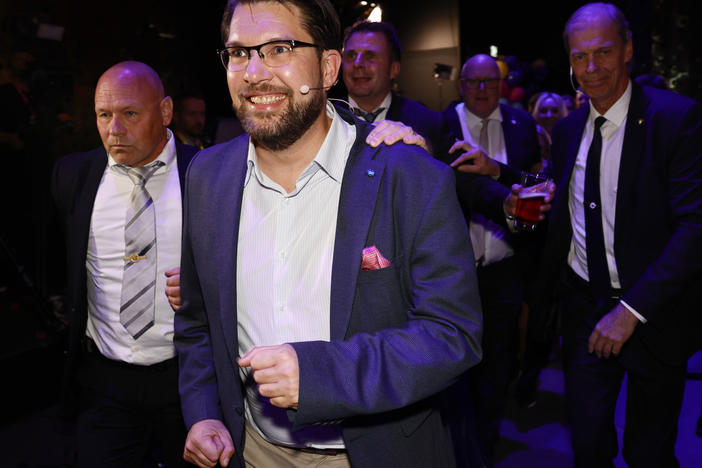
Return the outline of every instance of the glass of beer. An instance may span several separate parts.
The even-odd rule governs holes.
[[[528,231],[534,230],[539,220],[541,213],[541,208],[546,197],[549,193],[552,182],[546,175],[541,173],[535,174],[522,171],[520,181],[523,188],[519,193],[515,211],[515,217],[514,226],[517,230]]]

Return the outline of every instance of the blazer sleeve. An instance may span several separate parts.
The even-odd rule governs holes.
[[[668,200],[671,216],[670,221],[672,229],[671,235],[660,253],[625,295],[623,300],[649,321],[666,320],[660,315],[666,315],[679,296],[697,280],[702,272],[702,200],[702,105],[692,101],[687,101],[688,107],[677,112],[678,125],[670,125],[671,116],[666,119],[666,132],[676,129],[667,159]],[[658,222],[653,215],[649,222]]]
[[[174,342],[179,358],[179,387],[183,417],[188,428],[198,421],[205,419],[213,419],[224,420],[219,400],[215,363],[206,309],[199,278],[193,256],[190,233],[191,228],[190,220],[197,217],[189,216],[190,205],[187,193],[191,166],[187,171],[183,213],[184,223],[181,250],[181,292],[184,302],[175,315],[174,326]]]
[[[388,305],[403,318],[403,323],[371,332],[361,332],[340,340],[291,343],[297,353],[300,369],[300,389],[298,411],[293,413],[295,426],[339,420],[355,416],[375,414],[402,408],[430,397],[450,385],[465,371],[480,360],[482,321],[472,252],[466,224],[457,202],[453,177],[449,168],[433,164],[437,171],[430,189],[418,182],[412,194],[400,192],[399,199],[413,202],[395,201],[394,209],[401,211],[398,219],[416,218],[420,221],[393,226],[394,236],[408,236],[413,239],[412,249],[404,252],[401,268],[402,287],[407,293],[408,303]],[[373,304],[373,300],[358,300],[366,294],[382,296],[386,291],[371,284],[362,289],[357,285],[353,314],[382,314],[382,307],[361,307],[356,303]],[[408,177],[419,177],[416,172],[408,171]],[[383,270],[369,272],[383,274]]]

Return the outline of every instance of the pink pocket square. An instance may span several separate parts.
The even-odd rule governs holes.
[[[362,259],[361,270],[376,270],[388,267],[393,264],[383,256],[380,252],[375,245],[370,247],[364,248],[362,252]]]

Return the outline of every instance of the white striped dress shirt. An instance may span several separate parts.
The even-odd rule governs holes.
[[[321,340],[330,341],[330,298],[332,265],[338,206],[345,164],[355,139],[355,128],[343,121],[331,104],[327,104],[327,115],[333,118],[331,127],[317,155],[297,180],[295,189],[289,193],[263,173],[259,167],[253,143],[249,142],[248,167],[242,201],[237,258],[237,307],[239,352],[243,355],[255,346],[274,345],[290,342]],[[246,370],[240,371],[247,387],[247,419],[262,436],[271,442],[287,446],[337,448],[344,447],[337,426],[315,426],[293,433],[284,410],[272,406],[258,394]]]

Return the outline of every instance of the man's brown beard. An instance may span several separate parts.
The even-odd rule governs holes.
[[[265,122],[269,119],[275,119],[275,113],[271,112],[258,116],[258,122],[248,113],[243,111],[243,104],[234,110],[244,129],[252,138],[255,143],[263,146],[272,151],[280,151],[286,149],[299,139],[311,126],[318,117],[325,105],[325,93],[314,90],[310,100],[295,102],[293,93],[289,88],[281,92],[286,93],[289,104],[275,125],[271,122]],[[273,91],[280,92],[282,91],[268,86],[250,87],[249,91],[261,91],[268,92]],[[322,87],[321,80],[315,87]],[[243,103],[245,98],[241,97]],[[262,118],[264,122],[260,123]]]

